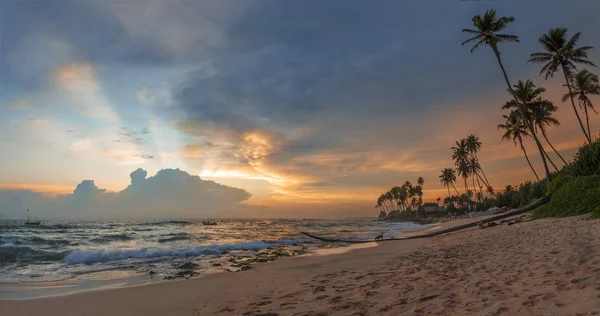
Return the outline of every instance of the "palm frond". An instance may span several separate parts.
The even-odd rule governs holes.
[[[519,43],[520,41],[518,36],[509,34],[497,34],[496,37],[504,42],[514,42]]]
[[[479,47],[480,45],[485,43],[485,41],[486,40],[482,39],[474,45],[470,50],[471,53]]]
[[[593,63],[585,59],[575,58],[570,59],[576,63],[587,65],[595,67],[597,66]]]
[[[468,43],[471,42],[472,42],[481,38],[483,37],[481,35],[477,35],[477,36],[472,37],[462,42],[461,45],[463,45],[463,46]]]
[[[528,61],[528,63],[544,63],[552,60],[552,57],[550,56],[541,56],[537,57],[531,57]]]
[[[572,50],[575,45],[579,39],[581,35],[581,32],[577,32],[564,46],[565,50]]]
[[[468,29],[465,28],[460,31],[462,32],[474,34],[480,34],[481,32],[476,30]]]

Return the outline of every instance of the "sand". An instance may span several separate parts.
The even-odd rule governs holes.
[[[600,220],[590,220],[584,217],[544,220],[482,229],[475,228],[429,239],[381,243],[379,246],[359,249],[335,255],[288,258],[255,266],[253,270],[236,273],[222,273],[196,279],[163,283],[137,287],[87,292],[64,296],[20,301],[0,301],[0,315],[189,315],[422,315],[430,314],[453,315],[575,315],[600,314]],[[458,221],[444,225],[462,224]]]

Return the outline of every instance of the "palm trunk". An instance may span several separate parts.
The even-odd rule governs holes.
[[[545,154],[548,160],[552,165],[557,172],[559,171],[559,170],[553,162],[550,157],[546,151],[544,151]]]
[[[532,135],[537,146],[543,163],[546,174],[546,182],[549,184],[551,177],[545,157],[543,148],[539,140],[531,123],[525,116],[525,110],[514,95],[515,94],[511,93],[516,103],[519,107],[520,113],[524,122],[525,122]],[[505,80],[508,87],[509,91],[513,91],[509,80],[501,60],[499,52],[495,45],[491,45],[501,69]]]
[[[562,66],[563,73],[566,81],[572,106],[577,118],[581,128],[585,136],[589,143],[591,143],[591,139],[586,130],[582,122],[577,109],[574,102],[572,90],[570,83],[569,77],[566,70],[564,66]]]
[[[477,190],[476,186],[475,185],[475,172],[472,176],[473,190],[474,188],[473,193],[476,194]]]
[[[487,187],[490,187],[489,181],[486,176],[485,173],[481,167],[480,165],[480,170],[482,173],[483,177],[485,180],[484,182],[482,178],[482,180]],[[479,161],[479,160],[476,154],[474,154],[475,158]]]
[[[477,173],[478,178],[477,176],[477,180],[479,191],[481,198],[483,198],[483,194],[481,188],[482,187],[480,182],[480,178],[481,178]]]
[[[489,188],[490,188],[492,187],[488,185],[487,188],[488,188],[488,193],[490,193],[494,199],[495,197],[496,199],[496,197],[495,193],[490,191]],[[483,181],[482,182],[484,181],[482,177],[481,179],[481,176],[478,175],[479,180]]]
[[[590,138],[591,141],[591,136],[592,136],[590,128],[588,112],[587,107],[587,103],[584,103],[583,105],[585,113],[586,119],[587,128],[588,132],[588,135]]]
[[[448,190],[448,197],[451,198],[449,187],[449,185],[446,185]]]
[[[460,193],[459,193],[454,185],[453,181],[452,184],[452,185],[454,189],[457,194],[457,196],[460,196]]]
[[[555,148],[548,139],[546,133],[544,129],[541,129],[543,137],[553,150],[559,157],[563,162],[566,166],[567,162],[565,160]]]
[[[529,159],[525,149],[523,145],[522,140],[519,139],[520,146],[525,155],[525,157],[536,178],[539,181],[537,182],[541,182],[538,176]]]
[[[467,194],[468,190],[467,179],[466,177],[463,177],[465,184],[465,194]]]

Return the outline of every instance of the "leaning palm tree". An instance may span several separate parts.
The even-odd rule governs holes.
[[[512,86],[502,62],[497,44],[508,42],[519,42],[518,36],[510,34],[499,34],[499,32],[506,28],[507,24],[515,21],[514,17],[504,17],[496,18],[496,10],[487,10],[483,17],[477,15],[472,18],[472,22],[475,29],[463,29],[462,32],[473,34],[474,36],[462,42],[462,45],[473,42],[477,42],[470,50],[471,53],[478,48],[481,44],[488,45],[493,51],[495,55],[502,72],[509,91],[512,91]],[[542,145],[537,136],[531,123],[523,117],[523,120],[530,132],[536,144],[547,173],[546,181],[550,182],[550,173],[548,169]]]
[[[456,141],[456,146],[450,147],[453,151],[452,158],[457,168],[456,170],[458,174],[464,178],[465,182],[465,192],[469,191],[468,190],[468,185],[466,179],[471,175],[471,169],[469,165],[468,158],[468,153],[466,140],[462,138],[460,142]]]
[[[493,51],[502,70],[506,82],[509,87],[511,86],[507,75],[501,60],[501,55],[498,48],[498,44],[506,42],[520,42],[518,36],[510,34],[499,34],[508,24],[515,21],[515,17],[506,17],[496,18],[496,10],[487,10],[483,17],[477,15],[472,18],[472,23],[476,30],[463,28],[462,32],[473,34],[474,36],[462,42],[462,45],[472,42],[477,42],[470,50],[471,54],[482,44],[490,46]]]
[[[447,187],[448,191],[448,196],[451,197],[449,186],[452,185],[458,196],[459,194],[454,185],[454,183],[456,180],[456,174],[453,168],[446,168],[441,170],[441,174],[439,175],[440,181],[441,183]]]
[[[523,145],[523,138],[530,136],[522,121],[521,117],[515,111],[511,111],[510,115],[503,115],[503,118],[506,120],[505,124],[498,125],[498,129],[505,130],[501,140],[512,140],[516,146],[518,141],[519,145],[523,152],[527,161],[537,180],[540,181],[540,180],[528,157],[527,153]]]
[[[577,98],[581,107],[583,108],[585,115],[588,134],[591,138],[592,136],[589,123],[588,108],[592,109],[594,113],[598,114],[594,108],[592,103],[588,96],[589,95],[600,95],[600,89],[599,80],[597,75],[585,69],[580,71],[573,77],[572,88],[572,92],[564,95],[561,101],[565,102],[569,98]]]
[[[465,186],[465,192],[469,192],[469,188],[466,180],[470,177],[471,173],[471,169],[472,170],[467,159],[458,162],[456,170],[457,174],[463,178]]]
[[[486,186],[486,187],[490,187],[489,181],[479,163],[479,160],[477,156],[477,152],[481,149],[482,145],[482,141],[479,141],[479,137],[473,134],[470,134],[465,140],[466,144],[466,148],[470,155],[476,159],[478,163],[479,167],[479,170],[483,176],[482,180]]]
[[[494,188],[490,186],[490,187],[487,188],[487,192],[491,194],[490,195],[493,197],[496,197]]]
[[[540,72],[540,75],[545,73],[545,78],[552,77],[559,69],[562,70],[565,79],[573,109],[575,113],[581,128],[588,142],[591,142],[591,136],[586,130],[580,117],[574,101],[574,96],[571,84],[573,74],[576,69],[576,64],[583,64],[596,67],[593,63],[588,60],[587,51],[594,47],[588,46],[574,48],[581,35],[580,31],[567,41],[567,28],[552,28],[548,33],[541,36],[539,40],[543,47],[545,52],[534,53],[530,55],[529,62],[543,63],[544,64]]]
[[[536,107],[538,102],[541,100],[541,94],[546,90],[543,88],[538,88],[529,79],[525,82],[519,80],[509,92],[513,95],[513,100],[507,102],[501,109],[510,109],[521,116],[521,120],[523,120],[528,129],[529,135],[530,135],[537,140],[537,134],[533,125],[533,121],[530,115],[531,109]],[[547,181],[550,177],[550,172],[546,160],[547,154],[542,147],[538,147],[543,163],[547,178]]]
[[[537,130],[541,131],[542,135],[546,141],[557,155],[563,162],[566,166],[567,162],[564,159],[548,139],[546,131],[546,126],[560,126],[560,122],[555,118],[553,117],[553,113],[558,109],[551,101],[541,98],[536,101],[535,106],[531,108],[530,116]]]
[[[475,157],[471,156],[469,159],[469,165],[471,168],[471,174],[473,183],[474,191],[476,192],[478,187],[480,192],[481,192],[481,184],[479,179],[481,178],[479,175],[479,171],[481,171],[481,168],[479,162]],[[478,186],[475,186],[475,179],[477,179]]]

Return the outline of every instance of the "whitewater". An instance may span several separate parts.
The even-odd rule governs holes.
[[[219,221],[217,226],[204,226],[201,221],[117,221],[113,222],[75,221],[48,221],[37,227],[23,225],[22,221],[0,220],[0,282],[5,283],[44,281],[99,279],[111,279],[155,275],[161,277],[176,274],[184,263],[193,263],[195,271],[199,274],[216,269],[230,270],[232,258],[250,258],[266,251],[285,251],[290,254],[306,253],[322,247],[344,247],[344,244],[324,244],[301,235],[302,230],[323,236],[342,236],[352,239],[367,239],[382,234],[387,237],[394,237],[419,228],[415,223],[389,223],[370,220],[267,220],[229,219]]]

